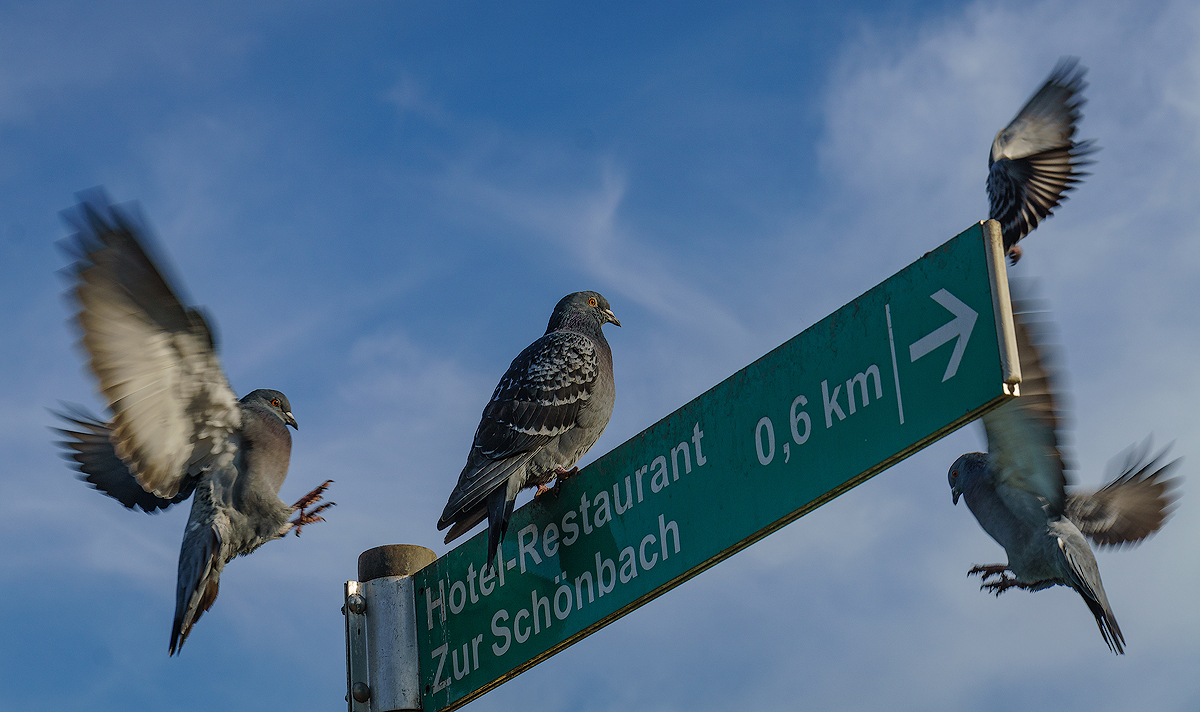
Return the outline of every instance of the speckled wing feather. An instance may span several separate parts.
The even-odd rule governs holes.
[[[541,444],[573,427],[580,411],[588,402],[598,375],[598,365],[594,343],[586,336],[572,331],[557,331],[544,335],[519,355],[501,380],[484,412],[474,443],[486,457],[497,459],[526,451]]]
[[[1067,495],[1066,514],[1082,532],[1100,546],[1117,546],[1136,543],[1158,530],[1169,516],[1178,495],[1170,490],[1178,485],[1179,479],[1167,477],[1179,463],[1178,459],[1161,465],[1166,456],[1166,449],[1152,458],[1146,459],[1148,446],[1130,450],[1120,476],[1096,492],[1078,492]]]
[[[79,304],[78,321],[91,366],[114,414],[111,437],[115,451],[144,489],[163,499],[174,499],[187,477],[203,471],[217,455],[231,447],[228,436],[240,426],[238,402],[221,369],[210,328],[200,311],[183,305],[143,246],[151,238],[139,227],[140,221],[111,205],[101,191],[83,198],[75,213],[65,215],[79,231],[69,241],[76,255],[74,295]]]
[[[1014,323],[1022,377],[1020,395],[982,417],[987,438],[991,472],[998,492],[1004,497],[1006,487],[1027,491],[1045,499],[1053,512],[1061,512],[1064,506],[1066,478],[1063,458],[1059,443],[1060,413],[1056,401],[1059,395],[1051,373],[1043,359],[1045,344],[1038,344],[1034,334],[1036,326],[1029,312],[1018,311],[1014,304]]]
[[[574,427],[581,411],[589,402],[599,374],[598,361],[594,343],[587,336],[571,331],[555,331],[544,335],[524,350],[512,363],[500,381],[485,409],[475,437],[470,458],[439,522],[439,529],[444,529],[461,513],[479,506],[489,493],[503,484],[509,475],[524,464],[544,445]]]
[[[1047,80],[1010,123],[995,136],[989,157],[989,175],[987,181],[990,217],[1000,222],[1006,251],[1030,232],[1066,198],[1066,194],[1086,175],[1078,169],[1092,162],[1084,158],[1096,150],[1092,141],[1075,142],[1073,138],[1085,101],[1081,94],[1086,85],[1083,79],[1086,70],[1079,67],[1077,58],[1067,58],[1060,62]]]
[[[165,509],[189,497],[195,488],[196,481],[195,477],[185,477],[178,492],[173,498],[164,499],[144,490],[125,464],[117,455],[111,440],[111,428],[80,407],[67,406],[68,413],[56,413],[75,430],[57,429],[67,439],[57,443],[66,450],[64,456],[74,461],[83,479],[105,494],[117,500],[127,508],[137,507],[148,513]]]

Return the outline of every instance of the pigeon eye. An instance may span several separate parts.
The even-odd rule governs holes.
[[[278,399],[274,399],[270,402],[272,406],[277,408],[280,407],[280,402]]]
[[[957,470],[953,470],[951,473],[951,477],[955,478],[958,476],[958,472]]]
[[[598,306],[597,305],[597,300],[593,297],[589,298],[588,302],[589,306],[594,307]]]

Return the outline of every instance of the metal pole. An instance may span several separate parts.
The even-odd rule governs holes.
[[[415,613],[415,596],[412,575],[437,559],[434,552],[424,547],[413,545],[387,545],[363,551],[358,560],[358,581],[346,581],[344,613],[346,622],[348,708],[350,712],[390,712],[422,709],[421,700]]]

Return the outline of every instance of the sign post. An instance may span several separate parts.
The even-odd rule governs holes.
[[[413,575],[422,708],[429,712],[455,709],[746,547],[1015,396],[1020,378],[999,225],[990,220],[972,227],[602,457],[563,484],[558,494],[533,501],[513,514],[495,571],[486,568],[486,530]]]

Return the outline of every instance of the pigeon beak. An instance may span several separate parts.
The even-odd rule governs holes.
[[[956,488],[952,488],[952,493],[953,505],[957,505],[961,492]]]
[[[286,424],[291,426],[298,431],[298,424],[291,412],[288,411],[284,413],[284,420]]]
[[[603,313],[606,317],[606,322],[610,322],[614,324],[619,327],[621,326],[619,321],[616,317],[614,313],[609,309],[604,309]]]

